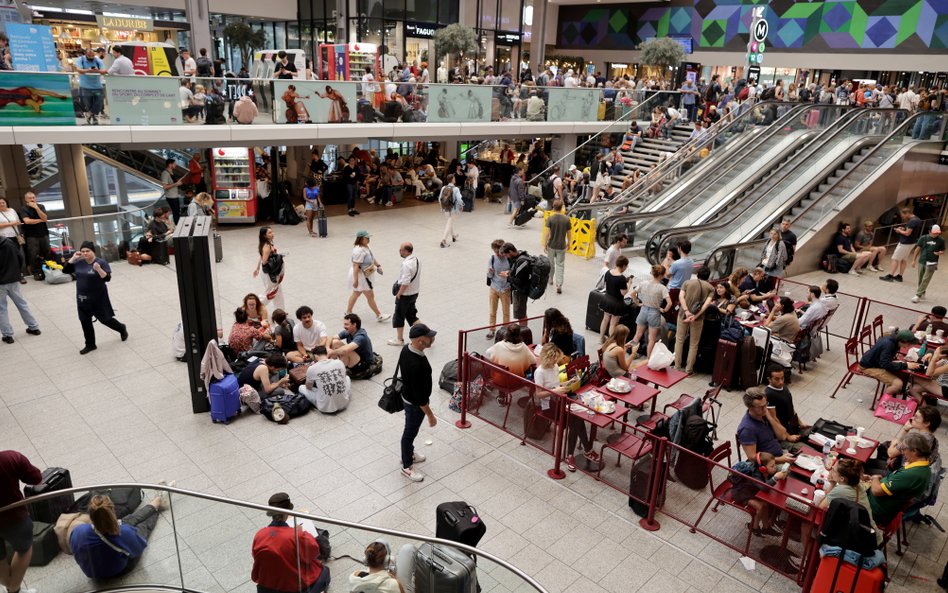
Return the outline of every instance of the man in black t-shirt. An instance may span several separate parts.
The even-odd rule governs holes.
[[[792,395],[785,385],[785,369],[774,365],[767,370],[768,385],[765,391],[769,406],[774,407],[777,419],[786,430],[788,434],[788,441],[792,443],[805,439],[810,431],[810,426],[804,424],[800,419],[795,410]]]
[[[848,274],[856,276],[860,275],[859,270],[867,265],[872,254],[867,252],[859,253],[854,249],[852,239],[852,226],[844,223],[841,227],[839,232],[835,238],[832,251],[841,259],[842,259],[852,264]]]
[[[50,256],[50,243],[48,233],[47,216],[45,206],[37,203],[35,193],[31,191],[24,194],[25,204],[20,211],[20,217],[23,223],[22,232],[26,242],[26,265],[32,275],[42,270],[42,264],[37,262],[37,258],[41,256],[44,261]]]
[[[437,420],[429,406],[429,402],[432,389],[432,369],[424,351],[431,347],[437,332],[422,323],[416,323],[409,331],[410,342],[401,349],[398,365],[403,385],[402,395],[405,417],[405,423],[401,441],[402,475],[415,482],[421,482],[425,476],[413,468],[414,464],[424,462],[427,458],[414,450],[414,440],[418,433],[423,420],[427,417],[430,427],[436,427]]]
[[[892,254],[890,273],[880,277],[880,280],[889,282],[896,281],[902,283],[905,270],[911,258],[912,252],[921,235],[922,221],[915,215],[910,207],[904,207],[899,210],[904,225],[895,227],[892,231],[899,235],[898,244]]]
[[[786,248],[787,256],[786,266],[789,266],[793,259],[798,239],[795,233],[790,229],[791,223],[790,218],[784,218],[781,223],[781,239]]]
[[[278,59],[275,64],[274,76],[278,79],[294,79],[297,72],[297,68],[294,62],[289,60],[286,52],[282,50],[278,52]]]

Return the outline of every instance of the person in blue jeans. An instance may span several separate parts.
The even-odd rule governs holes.
[[[438,421],[428,405],[432,389],[432,368],[424,352],[432,345],[437,332],[422,323],[417,323],[409,329],[409,343],[402,348],[398,363],[403,386],[402,394],[405,417],[405,425],[401,440],[402,475],[415,482],[421,482],[425,476],[413,468],[414,464],[424,462],[427,457],[414,451],[414,441],[426,416],[430,427],[435,427]]]
[[[105,72],[104,64],[95,54],[94,49],[90,47],[85,50],[85,54],[75,61],[76,69],[80,72],[79,83],[80,101],[87,124],[98,125],[98,114],[102,112],[103,102],[103,89],[102,76]]]

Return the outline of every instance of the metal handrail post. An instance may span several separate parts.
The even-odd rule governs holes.
[[[641,518],[639,523],[642,528],[648,531],[658,531],[662,525],[655,520],[658,504],[658,493],[663,490],[665,477],[664,469],[668,465],[660,463],[665,454],[667,439],[663,437],[658,440],[657,452],[653,451],[652,468],[652,478],[650,482],[648,509],[646,517]]]
[[[561,465],[561,460],[563,448],[563,440],[565,433],[565,425],[566,421],[565,406],[566,399],[564,395],[556,397],[556,411],[555,418],[553,448],[554,466],[546,472],[550,478],[558,480],[565,478],[565,474],[562,470]]]

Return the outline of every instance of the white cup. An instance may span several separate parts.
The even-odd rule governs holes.
[[[857,427],[856,430],[856,436],[861,439],[863,435],[865,428],[863,427]]]
[[[944,335],[944,330],[940,329],[936,331],[936,335],[938,338],[942,338]]]
[[[818,489],[813,492],[813,501],[814,505],[819,505],[820,502],[825,498],[826,494],[824,490]]]
[[[841,435],[837,435],[835,438],[835,445],[837,448],[842,447],[845,442],[846,438],[845,436]]]

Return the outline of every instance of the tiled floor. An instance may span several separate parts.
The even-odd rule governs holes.
[[[347,520],[432,535],[435,505],[446,500],[468,500],[480,510],[489,528],[482,546],[529,572],[550,591],[672,592],[794,591],[795,585],[766,569],[744,571],[735,553],[661,515],[662,530],[645,533],[619,493],[577,472],[558,482],[545,477],[550,458],[475,419],[471,430],[457,430],[444,391],[434,392],[437,428],[423,427],[418,443],[431,439],[423,484],[409,483],[397,473],[401,416],[388,417],[375,406],[383,377],[355,384],[352,406],[335,417],[312,413],[283,427],[246,414],[227,426],[212,425],[208,416],[191,414],[185,366],[172,358],[169,338],[180,317],[173,267],[116,265],[110,288],[118,319],[128,324],[131,336],[127,344],[99,326],[99,350],[81,358],[82,337],[74,306],[74,286],[30,283],[24,291],[44,330],[41,337],[26,336],[14,312],[17,344],[0,348],[0,372],[6,379],[0,391],[0,447],[21,450],[38,465],[69,467],[76,485],[176,478],[180,487],[262,503],[275,491],[289,491],[297,507]],[[456,354],[456,330],[486,324],[487,302],[484,278],[490,240],[502,237],[531,252],[539,252],[539,222],[508,230],[501,205],[478,203],[475,212],[458,220],[459,241],[448,249],[438,249],[443,220],[436,206],[387,209],[364,208],[362,217],[330,217],[330,239],[309,239],[303,226],[275,228],[277,246],[289,254],[286,287],[288,309],[307,303],[332,330],[339,330],[348,292],[345,279],[354,232],[363,227],[373,234],[371,247],[385,268],[379,299],[384,310],[392,311],[387,288],[398,270],[397,244],[412,240],[422,263],[421,319],[440,332],[430,355],[435,372]],[[251,537],[266,520],[257,512],[175,497],[176,541],[166,512],[132,581],[180,584],[175,546],[180,547],[185,586],[214,593],[254,591],[249,578]],[[843,371],[841,343],[834,341],[830,352],[791,385],[802,419],[833,418],[867,427],[867,433],[884,440],[896,432],[897,426],[874,419],[868,408],[869,384],[857,380],[834,401],[828,397]],[[891,552],[894,591],[931,591],[948,557],[945,535],[925,526],[912,530],[910,551],[900,558]],[[256,256],[256,228],[223,229],[225,260],[216,270],[225,325],[244,294],[263,289],[251,276]],[[585,314],[586,298],[601,263],[569,256],[563,295],[551,292],[529,307],[533,315],[552,305],[561,308],[579,329]],[[29,570],[27,582],[44,593],[85,590],[89,586],[69,557],[60,555],[49,567]],[[912,284],[885,284],[870,276],[838,276],[844,291],[908,305]],[[527,590],[504,570],[485,562],[478,567],[484,591]],[[333,529],[333,553],[359,558],[370,533]],[[385,345],[393,329],[369,319],[367,328],[390,373],[398,350]],[[737,392],[725,393],[720,435],[730,435],[743,413]],[[354,563],[346,559],[333,561],[333,592],[346,591],[345,576]],[[708,379],[697,375],[661,398],[660,403],[682,392],[703,393]],[[948,275],[937,274],[930,295],[942,294]],[[931,513],[948,525],[948,514],[940,503]],[[823,274],[806,274],[803,281],[821,282]],[[355,309],[370,318],[364,300]]]

